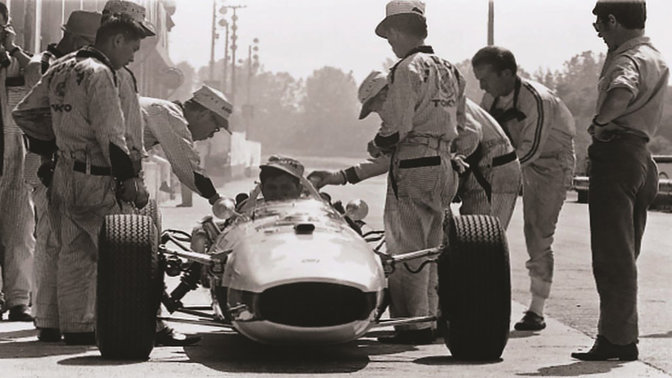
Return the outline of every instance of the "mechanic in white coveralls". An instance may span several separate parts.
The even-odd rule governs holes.
[[[26,179],[28,183],[32,188],[32,198],[34,205],[36,224],[35,230],[36,240],[34,255],[34,267],[35,283],[33,305],[33,314],[35,318],[35,325],[38,329],[38,341],[57,341],[61,339],[58,316],[56,281],[56,272],[54,268],[57,264],[55,244],[48,217],[47,187],[51,178],[54,162],[54,155],[53,144],[49,143],[45,145],[33,140],[36,143],[30,143],[25,165]],[[29,89],[36,85],[55,60],[75,51],[88,44],[94,43],[96,32],[100,25],[102,13],[77,10],[71,13],[66,23],[63,27],[63,36],[58,43],[49,44],[46,50],[33,56],[24,71],[25,85]],[[37,172],[43,162],[42,168]]]
[[[30,58],[15,42],[16,34],[12,26],[7,7],[4,3],[0,3],[0,180],[0,213],[12,215],[0,217],[0,277],[0,320],[4,311],[9,309],[8,320],[29,322],[33,320],[28,307],[30,301],[32,285],[33,253],[35,242],[33,234],[34,228],[34,217],[30,200],[30,194],[25,182],[24,160],[25,152],[21,131],[14,123],[11,116],[11,110],[26,93],[23,83],[22,71]],[[3,303],[3,290],[7,303]]]
[[[154,33],[144,18],[144,9],[137,13],[133,7],[130,12],[108,12],[97,32],[95,46],[84,48],[51,66],[39,82],[13,112],[14,118],[30,139],[45,143],[54,142],[58,148],[57,161],[49,193],[49,215],[57,246],[57,290],[60,328],[67,344],[90,344],[94,342],[96,271],[98,236],[105,215],[119,211],[118,199],[143,207],[148,202],[148,194],[131,157],[126,137],[126,122],[120,100],[118,70],[130,62],[142,39]],[[128,10],[126,2],[116,2]]]
[[[462,203],[460,210],[460,214],[483,214],[496,216],[504,228],[508,226],[521,185],[521,174],[514,150],[500,126],[488,113],[468,98],[466,104],[466,127],[458,129],[458,136],[454,141],[453,149],[457,149],[453,158],[456,162],[455,168],[460,169],[460,164],[468,160],[469,165],[465,165],[457,192],[461,194]],[[373,158],[344,170],[326,171],[312,171],[308,177],[318,189],[325,185],[343,185],[347,183],[355,184],[361,181],[387,172],[389,168],[389,155],[384,155],[378,158]],[[387,96],[387,77],[382,73],[374,70],[362,83],[359,89],[359,98],[362,105],[360,119],[365,118],[371,112],[380,113]],[[475,178],[474,167],[478,169],[479,178]]]
[[[388,77],[388,96],[381,114],[383,122],[374,139],[369,143],[368,150],[373,158],[388,154],[391,158],[384,216],[387,246],[389,251],[400,253],[435,247],[441,244],[443,237],[442,225],[445,207],[449,205],[457,184],[457,173],[451,168],[450,153],[451,142],[457,135],[457,126],[464,123],[464,80],[455,66],[435,55],[432,48],[424,43],[427,33],[424,3],[418,1],[390,1],[386,7],[386,17],[376,27],[376,34],[387,40],[396,56],[401,59],[392,69]],[[438,304],[437,284],[438,278],[435,263],[415,274],[403,269],[396,270],[388,279],[391,298],[390,311],[392,317],[408,317],[436,315]],[[436,325],[432,322],[398,326],[394,336],[380,338],[380,342],[414,344],[431,343],[434,339]],[[424,261],[419,261],[412,264],[415,269]]]
[[[514,326],[518,330],[540,330],[545,328],[543,314],[544,304],[550,293],[553,271],[553,252],[551,247],[558,217],[573,177],[575,123],[572,115],[560,98],[552,91],[540,84],[520,77],[517,73],[517,64],[514,56],[509,50],[490,45],[478,51],[472,59],[474,73],[485,93],[481,104],[500,124],[516,149],[523,175],[523,198],[524,232],[529,259],[526,264],[531,280],[530,289],[532,296],[529,308],[522,319]]]

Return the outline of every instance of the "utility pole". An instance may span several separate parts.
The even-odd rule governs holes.
[[[215,65],[214,59],[215,41],[217,37],[216,28],[216,1],[218,0],[213,0],[212,20],[211,41],[211,47],[209,67],[209,80],[212,82],[214,79],[214,63]]]
[[[488,21],[488,36],[487,45],[490,46],[494,45],[494,0],[489,0]]]
[[[225,19],[220,20],[220,25],[224,25],[226,29],[225,34],[225,53],[223,65],[222,93],[227,93],[227,83],[228,79],[227,77],[228,71],[229,49],[229,26]]]

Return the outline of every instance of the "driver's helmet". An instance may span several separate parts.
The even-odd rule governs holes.
[[[285,156],[279,155],[271,155],[266,163],[260,164],[260,169],[273,168],[281,170],[288,173],[293,176],[300,180],[303,176],[304,172],[304,166],[297,160],[293,158]]]

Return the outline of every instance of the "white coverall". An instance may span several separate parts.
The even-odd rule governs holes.
[[[47,213],[48,206],[47,189],[40,181],[37,176],[40,158],[36,153],[29,152],[26,164],[26,169],[30,183],[33,187],[33,199],[35,206],[37,224],[36,229],[37,241],[35,251],[35,298],[33,310],[36,328],[59,328],[59,317],[57,293],[57,246],[55,236],[52,231]],[[119,85],[119,93],[126,126],[126,142],[132,156],[135,170],[139,168],[141,157],[145,154],[142,135],[142,123],[135,79],[131,71],[125,68],[116,71],[117,78]],[[24,70],[26,78],[26,86],[31,88],[38,83],[42,76],[55,60],[62,55],[51,44],[46,51],[33,57]]]
[[[95,48],[87,47],[52,65],[39,82],[13,112],[16,121],[29,137],[44,141],[55,140],[58,151],[58,159],[49,193],[49,216],[57,247],[57,288],[59,327],[63,333],[93,332],[95,323],[95,302],[98,249],[98,236],[105,215],[119,211],[114,191],[115,185],[113,174],[120,182],[136,176],[125,140],[126,127],[118,89],[118,79],[107,58]]]
[[[140,102],[145,126],[144,133],[145,148],[148,150],[157,145],[161,146],[172,169],[182,184],[207,199],[217,194],[213,184],[200,166],[200,156],[194,148],[194,143],[181,107],[173,102],[155,98],[141,97]]]
[[[460,211],[461,215],[474,214],[482,214],[496,216],[502,226],[506,230],[510,221],[521,186],[521,169],[510,141],[495,119],[491,116],[477,104],[467,98],[466,105],[466,127],[458,130],[459,134],[454,141],[454,152],[466,156],[470,167],[466,174],[461,178],[458,192],[462,201]]]
[[[26,156],[25,169],[27,181],[32,190],[32,199],[34,207],[36,224],[35,229],[36,242],[34,256],[34,295],[33,312],[36,328],[58,328],[58,312],[56,292],[56,269],[57,261],[55,240],[50,225],[48,214],[48,208],[47,189],[38,178],[37,172],[42,160],[39,154],[34,152],[28,152]],[[55,60],[63,55],[56,50],[55,45],[49,45],[47,50],[39,54],[34,55],[24,70],[25,82],[26,86],[29,90],[39,82],[42,76]]]
[[[450,161],[450,143],[457,135],[457,126],[464,123],[464,81],[457,68],[446,61],[437,57],[428,45],[411,50],[393,69],[388,77],[388,96],[381,113],[383,123],[374,140],[376,146],[383,149],[393,149],[389,174],[384,216],[387,248],[390,253],[395,254],[439,246],[442,242],[444,209],[449,206],[456,189],[457,179]],[[438,308],[438,298],[437,289],[438,277],[435,264],[430,265],[416,274],[404,268],[398,269],[389,277],[388,283],[391,297],[390,312],[393,317],[407,317],[436,315]],[[401,330],[434,328],[433,324],[422,323],[398,327]],[[415,261],[408,264],[415,270],[422,261]]]
[[[0,179],[0,215],[0,256],[2,264],[2,282],[0,286],[5,295],[7,308],[22,305],[29,305],[31,294],[33,270],[33,251],[35,247],[35,239],[33,234],[35,225],[34,215],[30,199],[30,191],[26,181],[24,167],[25,151],[22,131],[16,125],[11,116],[11,110],[26,93],[24,86],[6,86],[6,78],[19,76],[19,67],[18,62],[15,58],[11,58],[11,64],[6,68],[0,69],[0,111],[2,115],[2,123],[3,143]]]
[[[482,105],[500,124],[510,137],[521,165],[523,176],[523,197],[524,231],[527,249],[530,257],[526,264],[531,280],[530,290],[533,295],[548,299],[553,275],[553,253],[551,247],[559,213],[566,197],[566,192],[571,186],[575,159],[574,154],[573,139],[576,133],[574,119],[568,108],[555,93],[538,83],[524,79],[518,78],[515,89],[511,94],[495,99],[487,93],[483,98]]]

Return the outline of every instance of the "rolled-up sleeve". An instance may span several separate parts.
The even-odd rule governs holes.
[[[97,139],[105,157],[110,160],[110,144],[113,144],[126,154],[129,154],[125,137],[125,122],[121,106],[118,89],[115,85],[112,73],[108,70],[97,70],[90,73],[87,78],[86,89],[88,104],[86,108],[88,112],[87,116],[93,129]]]
[[[16,124],[29,138],[33,138],[42,141],[51,141],[55,140],[49,103],[48,88],[48,79],[45,77],[36,84],[26,96],[17,105],[12,112],[12,115]]]
[[[197,177],[210,181],[207,177],[200,166],[200,157],[195,149],[186,119],[176,111],[172,111],[164,107],[157,105],[152,105],[145,109],[146,115],[146,127],[162,148],[170,164],[173,171],[181,182],[192,190],[204,196],[210,195],[210,188],[204,191],[203,184],[196,182]]]
[[[628,90],[633,94],[633,98],[637,96],[639,92],[640,82],[640,73],[636,63],[633,59],[627,56],[620,56],[613,64],[614,69],[609,74],[606,91],[608,92],[617,88],[624,88]]]

